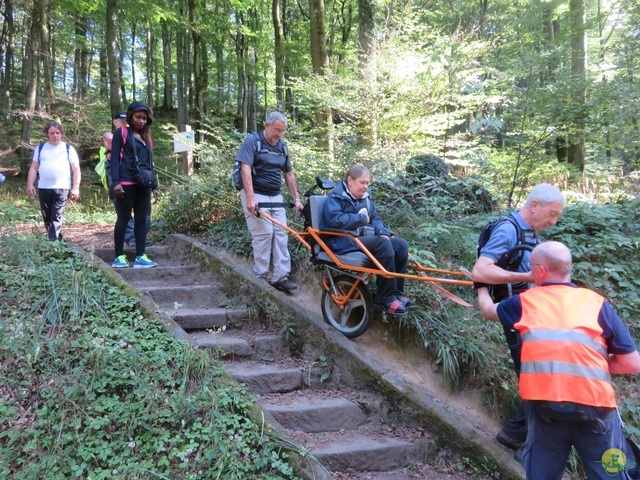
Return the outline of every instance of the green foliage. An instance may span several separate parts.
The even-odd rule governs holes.
[[[639,200],[635,200],[605,205],[579,203],[566,208],[559,220],[557,227],[550,229],[548,237],[565,243],[572,251],[574,262],[573,279],[580,284],[597,291],[610,300],[620,316],[628,322],[635,337],[640,333],[640,326],[636,313],[640,307],[640,299],[637,293],[640,286],[637,271],[637,266],[640,259],[640,233],[638,215]]]
[[[165,332],[158,321],[145,318],[137,308],[137,299],[126,296],[99,271],[89,267],[62,244],[52,244],[32,236],[0,236],[0,310],[0,362],[3,372],[0,401],[0,476],[17,479],[92,478],[168,478],[295,479],[285,449],[296,449],[283,444],[252,417],[253,402],[241,387],[225,382],[223,368],[207,350],[196,349]]]
[[[420,180],[426,177],[446,178],[449,173],[449,169],[443,159],[436,155],[430,154],[413,156],[406,164],[406,171],[408,175],[417,177]]]

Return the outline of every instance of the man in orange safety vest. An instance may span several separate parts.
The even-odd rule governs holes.
[[[522,453],[522,463],[530,480],[561,479],[572,445],[579,452],[589,479],[607,479],[614,475],[622,479],[637,478],[637,466],[625,438],[610,374],[640,373],[640,355],[628,330],[606,299],[594,292],[571,283],[572,258],[569,249],[560,242],[546,242],[537,246],[531,253],[532,276],[536,287],[494,304],[486,287],[478,289],[478,307],[487,320],[498,320],[506,327],[516,328],[522,338],[521,368],[519,390],[527,413],[528,434]]]

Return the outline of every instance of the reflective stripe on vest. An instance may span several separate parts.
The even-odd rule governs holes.
[[[523,344],[521,360],[520,393],[524,400],[542,400],[562,402],[572,402],[601,407],[616,407],[615,394],[610,379],[607,348],[598,319],[605,298],[589,290],[565,285],[549,285],[531,289],[521,294],[522,318],[514,327],[521,332]]]

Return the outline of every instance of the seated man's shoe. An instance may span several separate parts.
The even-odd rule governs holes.
[[[519,450],[525,442],[520,441],[512,437],[507,434],[502,430],[496,435],[496,440],[501,444],[506,447],[513,450]]]
[[[387,305],[380,303],[375,302],[375,306],[385,314],[395,316],[406,316],[407,312],[401,300],[395,299],[394,301]]]
[[[135,239],[130,239],[125,241],[126,245],[132,248],[134,248],[136,247],[136,243]]]
[[[297,289],[297,285],[296,285],[289,280],[285,279],[277,282],[270,282],[270,285],[276,289],[282,291],[289,292]]]
[[[515,452],[513,457],[518,463],[522,464],[522,451],[523,453],[522,447]]]
[[[403,296],[398,297],[398,301],[399,300],[402,302],[403,306],[405,309],[412,308],[415,306],[414,302],[406,296],[402,295]]]

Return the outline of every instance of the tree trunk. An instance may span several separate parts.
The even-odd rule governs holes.
[[[311,50],[314,73],[320,76],[324,76],[330,74],[330,68],[326,45],[325,14],[324,0],[309,0],[310,30]],[[316,140],[318,148],[326,148],[332,154],[333,147],[331,139],[332,114],[330,108],[321,106],[317,106],[315,110],[315,115],[317,126]]]
[[[28,44],[25,54],[27,89],[25,99],[25,109],[23,117],[20,141],[20,159],[21,171],[26,174],[31,164],[33,150],[29,147],[31,137],[32,123],[36,102],[38,79],[38,68],[41,52],[41,40],[40,36],[41,30],[41,25],[44,21],[44,0],[35,0],[32,9],[31,20],[32,20]]]
[[[11,90],[13,75],[15,40],[13,0],[4,0],[5,6],[5,16],[3,26],[4,36],[6,43],[6,50],[4,56],[4,75],[2,79],[2,97],[1,101],[2,119],[4,123],[8,123],[11,118],[12,99],[11,94]]]
[[[75,42],[74,65],[74,82],[73,91],[78,98],[85,98],[88,91],[87,85],[88,71],[87,27],[87,21],[86,17],[80,17],[75,19]]]
[[[109,96],[111,113],[114,114],[121,109],[119,93],[120,85],[120,74],[117,52],[117,33],[116,29],[117,15],[117,0],[107,0],[106,13],[106,42],[109,85]]]
[[[162,110],[168,112],[172,109],[174,104],[173,97],[173,80],[174,78],[172,69],[173,69],[171,58],[172,48],[172,33],[166,21],[162,21],[162,38],[163,60],[163,75],[164,93],[163,97]]]
[[[249,36],[248,55],[248,60],[247,83],[248,87],[247,96],[247,111],[248,113],[247,124],[249,131],[257,131],[258,113],[258,53],[255,39]],[[248,20],[248,26],[251,31],[255,31],[260,27],[258,19],[258,12],[256,8],[252,8],[247,12]],[[265,97],[267,96],[267,92],[265,92]]]
[[[54,82],[53,84],[54,74],[52,64],[53,53],[51,47],[50,36],[47,22],[43,21],[41,25],[40,36],[41,34],[42,49],[44,92],[46,100],[45,104],[50,105],[55,101]]]
[[[375,17],[375,3],[371,0],[358,0],[358,35],[359,75],[363,86],[361,110],[358,120],[358,132],[357,143],[361,146],[372,146],[376,144],[377,130],[376,121],[377,113],[375,102],[375,96],[377,80],[375,59],[373,55],[375,50],[374,41]]]
[[[99,50],[99,91],[100,97],[104,99],[109,96],[108,67],[107,52],[105,46],[101,46]]]
[[[282,4],[281,0],[272,0],[272,15],[274,30],[275,78],[276,95],[277,111],[284,111],[285,105],[285,97],[284,90],[285,86],[284,79],[285,56],[284,45],[284,33],[282,20]]]
[[[131,44],[130,57],[131,71],[132,93],[132,99],[133,101],[137,100],[136,73],[135,54],[135,47],[137,39],[137,30],[136,32],[137,25],[137,21],[133,21],[131,27]]]
[[[236,103],[236,113],[242,120],[242,133],[248,133],[248,94],[249,88],[248,83],[246,63],[246,52],[245,37],[243,33],[244,16],[239,10],[236,14],[236,23],[235,46],[237,62],[237,67],[238,85]]]
[[[194,95],[195,99],[194,118],[194,129],[198,138],[202,135],[201,130],[202,120],[206,114],[207,109],[206,102],[206,95],[208,88],[208,65],[207,50],[202,38],[199,22],[200,12],[200,5],[198,0],[189,0],[189,17],[191,29],[193,46],[193,66],[194,84],[195,90]]]
[[[189,124],[189,119],[190,113],[189,109],[190,91],[189,87],[190,83],[189,72],[190,48],[188,36],[184,29],[180,28],[177,33],[177,93],[178,115],[178,125],[180,126]],[[185,18],[188,15],[187,8],[181,0],[179,9],[181,17]]]
[[[568,151],[569,161],[581,171],[584,171],[585,153],[586,107],[586,73],[587,65],[585,0],[570,0],[571,34],[571,46],[572,56],[571,69],[574,86],[572,95],[573,109],[575,118],[571,134],[569,138],[569,146]]]
[[[149,106],[153,108],[154,104],[154,94],[153,68],[154,48],[153,50],[154,38],[152,29],[148,21],[147,23],[146,42],[145,48],[146,58],[146,65],[145,63],[147,83],[146,101]]]

